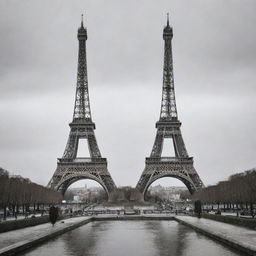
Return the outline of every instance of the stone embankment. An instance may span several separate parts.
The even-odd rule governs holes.
[[[11,220],[0,222],[0,233],[24,228],[38,225],[43,224],[49,222],[49,217],[48,215],[46,216],[30,218],[27,218],[15,220]]]
[[[208,219],[194,217],[188,216],[176,216],[174,219],[181,223],[188,226],[205,235],[231,247],[242,252],[255,256],[256,254],[256,231],[247,228],[225,223],[220,222]]]
[[[37,245],[52,238],[74,229],[87,223],[93,220],[89,217],[75,217],[77,218],[72,218],[64,220],[59,221],[53,226],[49,223],[39,225],[22,229],[6,232],[0,234],[0,255],[14,255],[19,252],[21,252],[27,249]]]
[[[245,227],[247,228],[256,230],[256,218],[248,218],[241,216],[240,217],[225,215],[207,214],[202,214],[203,219],[204,218],[213,220],[235,225]]]

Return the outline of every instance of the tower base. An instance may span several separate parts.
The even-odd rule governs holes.
[[[68,187],[73,183],[79,180],[84,179],[90,179],[95,181],[99,183],[107,193],[108,197],[111,192],[115,189],[115,185],[108,171],[107,166],[107,162],[105,158],[97,158],[95,159],[91,158],[85,159],[87,158],[80,158],[82,159],[76,158],[78,159],[59,159],[57,164],[57,168],[53,176],[48,185],[51,188],[60,191],[64,195]]]
[[[146,158],[146,166],[144,170],[136,187],[136,189],[142,193],[144,199],[147,191],[150,185],[155,181],[161,178],[166,177],[171,177],[176,178],[182,181],[186,186],[190,192],[192,194],[199,189],[203,187],[203,184],[193,165],[193,158],[190,157],[186,158],[170,158],[164,157],[158,158],[154,158]]]

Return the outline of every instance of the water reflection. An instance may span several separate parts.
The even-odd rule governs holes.
[[[186,246],[184,242],[184,237],[186,233],[187,229],[184,233],[184,226],[181,225],[176,222],[172,221],[165,222],[159,221],[154,221],[152,222],[145,222],[146,224],[146,228],[149,232],[153,232],[154,236],[153,237],[154,245],[157,249],[159,254],[160,252],[162,256],[163,255],[176,255],[183,255],[183,251],[187,250],[186,249]]]
[[[174,221],[104,221],[102,222],[93,222],[69,232],[59,237],[23,254],[24,255],[32,255],[43,256],[47,255],[62,256],[111,256],[119,255],[124,256],[136,255],[141,256],[156,256],[160,255],[183,256],[187,255],[192,256],[214,256],[218,255],[227,256],[243,255],[241,253],[237,253],[197,233],[191,229]]]

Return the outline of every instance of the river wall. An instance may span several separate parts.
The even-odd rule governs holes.
[[[222,215],[206,214],[202,214],[203,219],[204,218],[213,220],[226,223],[231,224],[248,228],[255,230],[256,230],[256,219],[249,218],[243,217],[229,216]]]
[[[35,226],[41,224],[43,224],[49,222],[49,216],[41,216],[43,217],[28,218],[24,219],[12,220],[8,221],[0,222],[0,233],[14,230],[28,227]]]

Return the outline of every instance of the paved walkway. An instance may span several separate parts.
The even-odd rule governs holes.
[[[90,221],[91,217],[76,217],[67,219],[56,222],[53,228],[50,223],[48,223],[22,229],[1,233],[0,234],[0,255],[7,255],[11,252],[16,252],[26,247],[27,248],[34,245],[39,242],[55,236],[64,232],[72,229],[78,226],[86,223]]]
[[[197,230],[211,237],[223,242],[236,248],[244,251],[252,255],[256,255],[256,231],[238,226],[221,222],[216,221],[202,218],[199,219],[195,217],[185,216],[177,216],[174,218],[182,223],[192,227]]]

